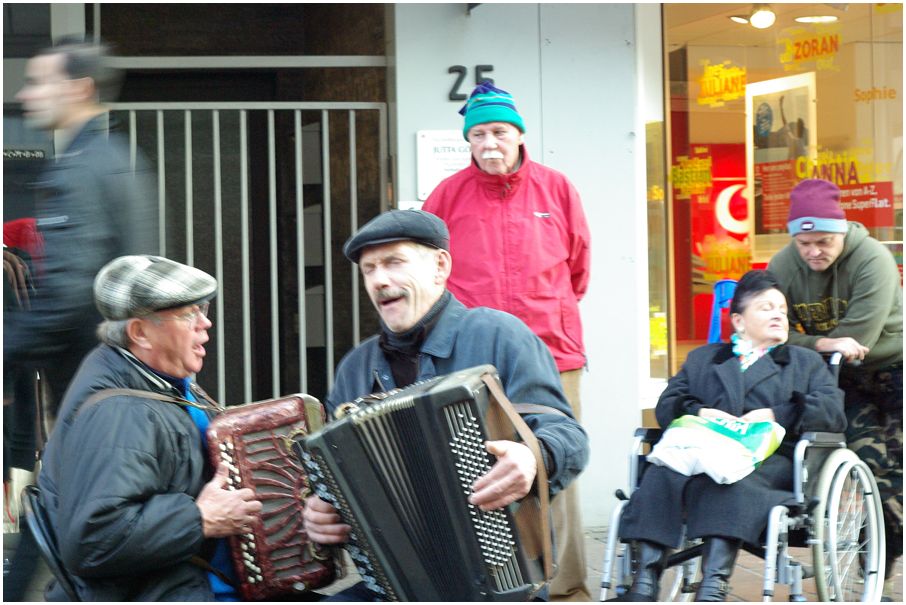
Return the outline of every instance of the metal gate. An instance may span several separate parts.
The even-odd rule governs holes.
[[[335,361],[349,348],[358,344],[361,328],[360,310],[367,301],[360,300],[357,268],[342,257],[341,245],[360,223],[388,208],[387,121],[385,104],[357,102],[276,102],[218,103],[112,103],[112,118],[128,127],[133,168],[139,153],[147,157],[157,174],[160,254],[205,270],[217,278],[219,286],[212,316],[214,326],[205,366],[197,379],[223,403],[234,404],[300,391],[323,397],[332,385]]]

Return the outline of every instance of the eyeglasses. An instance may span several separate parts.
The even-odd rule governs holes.
[[[172,321],[177,320],[184,321],[188,324],[190,328],[194,329],[199,321],[199,317],[208,317],[208,313],[210,308],[210,302],[204,302],[196,305],[195,304],[193,309],[175,316],[163,317],[155,314],[155,319],[162,321]]]

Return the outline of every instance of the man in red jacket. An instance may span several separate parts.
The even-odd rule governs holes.
[[[463,133],[471,148],[472,164],[439,184],[422,208],[444,219],[450,231],[451,255],[457,259],[446,287],[468,307],[484,306],[506,311],[520,318],[545,342],[556,362],[564,389],[577,420],[580,420],[579,379],[586,362],[578,304],[589,285],[590,234],[577,191],[564,175],[530,159],[523,143],[525,127],[510,94],[486,82],[477,86],[460,112],[465,118]],[[576,486],[570,487],[553,502],[558,571],[551,585],[551,600],[592,600],[585,584],[586,571],[583,533]]]

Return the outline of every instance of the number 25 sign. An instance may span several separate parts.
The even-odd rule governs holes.
[[[466,78],[468,71],[467,67],[460,65],[453,65],[448,68],[448,73],[453,74],[458,74],[449,92],[448,99],[452,101],[462,101],[468,97],[465,93],[460,92],[460,88]],[[493,65],[476,65],[474,69],[475,79],[475,86],[486,80],[493,84],[493,79],[484,74],[494,71]]]

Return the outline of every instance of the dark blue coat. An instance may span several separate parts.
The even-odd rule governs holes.
[[[589,448],[586,432],[573,418],[571,409],[562,391],[559,375],[550,352],[544,344],[521,320],[507,313],[483,307],[468,309],[452,296],[450,301],[423,343],[418,364],[418,381],[483,364],[492,364],[497,368],[505,393],[512,402],[543,404],[563,411],[568,417],[551,414],[530,414],[522,417],[553,459],[548,466],[551,494],[555,494],[568,485],[587,465]],[[406,385],[395,385],[389,362],[378,345],[378,336],[373,336],[345,356],[338,367],[334,386],[327,398],[327,406],[330,413],[339,405],[359,397]]]
[[[125,396],[110,397],[79,412],[80,405],[92,394],[106,388],[129,388],[178,397],[176,389],[133,362],[115,348],[101,344],[85,359],[65,398],[59,418],[45,450],[44,466],[37,479],[57,537],[64,565],[75,575],[80,595],[85,601],[211,601],[213,596],[204,570],[188,562],[193,555],[202,555],[210,543],[203,537],[201,513],[194,501],[211,474],[198,429],[185,409],[177,404]]]

